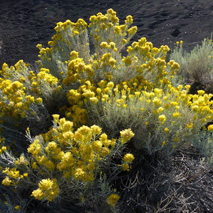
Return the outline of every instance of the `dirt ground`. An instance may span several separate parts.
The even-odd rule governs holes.
[[[168,44],[171,49],[177,41],[184,40],[184,47],[188,50],[192,49],[196,44],[200,44],[204,38],[211,36],[213,23],[213,1],[211,0],[160,0],[119,0],[115,1],[111,0],[106,1],[100,0],[41,0],[0,0],[0,7],[0,67],[5,61],[11,66],[20,59],[32,64],[37,59],[38,51],[35,44],[41,43],[46,45],[54,34],[54,28],[57,22],[69,19],[76,22],[78,18],[83,18],[88,22],[89,17],[99,12],[106,13],[107,9],[112,8],[116,11],[121,23],[124,22],[126,15],[132,15],[134,19],[134,23],[138,28],[138,32],[133,39],[136,40],[144,36],[157,47]]]

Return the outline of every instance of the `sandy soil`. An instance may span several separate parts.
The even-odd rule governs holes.
[[[23,59],[27,62],[32,63],[37,59],[38,51],[35,44],[41,43],[45,45],[50,39],[54,33],[54,27],[58,21],[64,21],[68,19],[75,21],[79,18],[84,18],[87,22],[89,17],[99,12],[106,13],[107,8],[112,8],[116,11],[121,23],[124,21],[126,16],[130,14],[134,17],[134,24],[138,26],[138,32],[135,36],[134,41],[144,36],[156,46],[167,44],[172,49],[176,41],[183,40],[185,48],[188,50],[192,49],[196,44],[200,44],[205,37],[210,37],[213,30],[213,0],[122,0],[115,1],[111,0],[106,1],[100,0],[41,0],[0,0],[0,44],[1,48],[0,59],[0,67],[4,61],[13,66],[19,59]]]

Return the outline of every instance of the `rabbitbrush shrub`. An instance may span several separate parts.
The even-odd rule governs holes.
[[[132,16],[127,16],[124,24],[120,25],[115,11],[109,9],[105,15],[101,13],[90,17],[89,25],[80,18],[75,24],[69,20],[63,23],[59,22],[55,28],[56,33],[48,43],[49,47],[44,48],[41,44],[36,45],[40,50],[38,64],[38,69],[33,71],[30,66],[21,60],[11,67],[4,63],[1,70],[0,87],[0,98],[1,106],[0,110],[1,142],[0,156],[1,174],[1,198],[4,202],[0,207],[2,211],[15,212],[33,212],[37,205],[43,211],[57,212],[57,206],[61,206],[65,211],[73,211],[80,212],[86,209],[96,212],[118,212],[120,208],[125,202],[116,190],[116,182],[122,174],[128,175],[135,157],[132,153],[137,153],[137,158],[142,159],[148,156],[154,157],[158,153],[165,158],[170,156],[177,148],[190,146],[194,137],[199,133],[200,128],[213,118],[211,95],[201,90],[195,95],[188,94],[190,85],[174,87],[173,82],[180,65],[173,60],[166,62],[166,55],[169,50],[168,46],[155,47],[143,37],[126,48],[127,55],[122,57],[121,52],[137,31],[137,26],[129,27],[133,22]]]
[[[184,81],[186,81],[194,83],[196,82],[199,87],[204,89],[206,92],[210,92],[213,93],[213,87],[212,89],[213,81],[213,46],[212,35],[210,39],[205,39],[202,43],[202,45],[198,45],[189,53],[183,50],[183,41],[179,42],[177,42],[177,45],[172,52],[170,56],[170,59],[174,60],[179,63],[180,67],[179,72],[178,70],[177,75]]]

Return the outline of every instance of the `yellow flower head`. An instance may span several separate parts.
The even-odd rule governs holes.
[[[191,122],[188,123],[190,124],[186,124],[186,127],[190,129],[194,128],[193,127],[193,123]]]
[[[169,132],[169,129],[167,127],[163,130],[167,133]]]
[[[115,206],[115,205],[119,199],[121,197],[119,195],[115,194],[111,194],[107,199],[106,201],[109,205],[114,206]]]
[[[129,35],[134,35],[137,31],[137,26],[133,26],[135,27],[132,27],[129,29],[128,30]]]
[[[60,115],[58,114],[53,114],[52,116],[54,120],[55,123],[58,123]]]
[[[213,125],[209,125],[208,127],[208,131],[213,131]]]
[[[19,210],[20,208],[20,206],[18,205],[14,207],[16,208],[14,209]]]
[[[93,133],[94,134],[98,135],[101,134],[102,130],[99,126],[95,125],[91,126],[91,129]]]
[[[173,117],[180,117],[180,113],[178,112],[174,112],[173,115]]]
[[[206,92],[203,90],[199,90],[197,91],[198,95],[202,95],[201,96]]]
[[[36,100],[36,104],[42,104],[42,100],[43,102],[42,98],[38,97],[40,98],[36,98],[35,102]]]
[[[94,97],[90,97],[89,99],[91,103],[97,104],[96,103],[98,102],[98,98]]]
[[[120,134],[121,135],[120,139],[123,144],[130,140],[135,134],[130,130],[132,129],[127,129],[120,132]]]
[[[83,176],[85,176],[85,171],[81,168],[77,168],[74,173],[74,174],[75,179],[83,179]]]
[[[74,136],[74,133],[72,131],[68,131],[63,133],[63,138],[67,140],[69,140],[67,139],[73,140]]]
[[[126,19],[125,23],[128,24],[132,24],[133,23],[133,19],[131,15],[128,15],[126,18]]]
[[[64,132],[71,131],[73,126],[73,122],[69,121],[66,121],[63,125],[63,130]]]
[[[103,42],[99,45],[103,48],[109,47],[108,46],[107,42]]]
[[[166,146],[165,145],[165,141],[162,142],[162,147]]]
[[[163,107],[159,107],[158,109],[158,113],[159,113],[163,112],[164,108]]]
[[[185,87],[187,91],[190,89],[191,85],[186,85]]]
[[[159,98],[155,97],[153,100],[153,102],[155,106],[159,106],[161,104],[161,100]]]
[[[125,161],[123,162],[130,163],[134,160],[134,155],[130,153],[127,153],[124,157],[123,159]]]
[[[98,141],[93,141],[92,143],[92,147],[93,151],[97,153],[101,151],[102,147],[102,145],[101,141],[96,140]]]
[[[104,132],[100,137],[100,141],[102,141],[102,142],[108,139],[108,137]]]
[[[83,125],[82,127],[78,128],[77,132],[81,134],[82,135],[86,136],[90,134],[91,133],[91,129],[87,126]]]
[[[3,178],[2,185],[9,186],[13,184],[15,182],[11,180],[10,179],[7,175],[4,180]]]
[[[105,147],[103,147],[101,151],[101,155],[104,157],[110,154],[110,152],[109,148]]]
[[[160,114],[159,119],[163,124],[165,122],[166,118],[166,116],[165,115],[161,115]]]
[[[130,171],[130,168],[128,163],[124,163],[122,164],[123,170],[124,171]]]
[[[129,57],[131,56],[126,56],[128,57],[124,57],[122,60],[122,62],[124,62],[127,66],[130,65],[131,65],[132,61],[133,60]]]

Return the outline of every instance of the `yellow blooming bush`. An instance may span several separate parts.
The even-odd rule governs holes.
[[[27,135],[31,143],[27,149],[28,157],[22,155],[18,158],[11,159],[10,166],[3,169],[2,173],[6,175],[2,181],[2,185],[21,191],[24,188],[31,192],[31,196],[38,200],[54,201],[56,203],[64,199],[69,199],[69,202],[82,203],[82,198],[90,205],[95,206],[96,202],[100,202],[106,200],[108,195],[114,191],[107,185],[102,190],[101,187],[106,184],[102,176],[109,175],[109,171],[116,173],[123,171],[129,171],[130,165],[134,159],[133,155],[128,153],[120,161],[121,165],[117,165],[112,161],[114,157],[122,155],[123,147],[134,135],[130,129],[122,131],[119,140],[113,139],[108,139],[107,135],[103,133],[101,128],[95,125],[90,127],[86,126],[82,126],[75,131],[73,128],[73,122],[69,121],[64,118],[59,119],[59,114],[53,114],[54,121],[52,128],[46,133],[39,135],[32,139],[28,130]],[[114,206],[115,202],[109,197],[106,202],[110,205]],[[35,188],[38,183],[38,189]]]
[[[4,63],[0,72],[0,166],[0,175],[2,186],[1,196],[9,206],[13,206],[13,211],[26,212],[34,211],[27,205],[33,201],[35,206],[41,201],[41,206],[50,208],[55,205],[69,204],[70,209],[77,207],[83,212],[83,207],[96,212],[101,212],[106,208],[111,212],[119,212],[119,203],[125,202],[125,197],[122,197],[122,186],[116,191],[116,185],[122,176],[131,173],[130,167],[136,165],[134,159],[144,160],[147,156],[154,158],[156,153],[160,153],[164,158],[170,156],[179,147],[190,147],[194,138],[194,146],[200,147],[203,136],[198,131],[213,118],[211,95],[202,90],[193,95],[188,93],[190,86],[177,85],[176,73],[181,66],[174,60],[166,61],[169,46],[153,47],[152,43],[147,41],[144,37],[126,46],[137,31],[137,26],[130,27],[133,22],[132,16],[127,16],[124,24],[120,24],[115,11],[109,9],[105,15],[101,13],[91,16],[89,25],[81,18],[75,23],[68,20],[63,23],[59,22],[55,28],[56,33],[48,43],[48,48],[38,44],[39,52],[38,68],[33,71],[30,66],[21,60],[11,67]],[[212,156],[212,140],[205,135],[205,144],[202,148],[204,155],[210,160]],[[210,125],[208,135],[213,129]],[[126,50],[126,56],[122,54]]]
[[[190,146],[192,140],[199,132],[202,126],[213,119],[213,111],[211,107],[213,102],[211,99],[213,94],[207,94],[200,89],[196,95],[188,94],[189,86],[188,84],[184,90],[182,85],[175,87],[169,84],[167,90],[163,91],[161,88],[156,88],[152,91],[139,91],[132,93],[131,88],[125,83],[123,83],[124,90],[119,91],[117,86],[115,87],[107,88],[107,94],[95,97],[99,101],[95,102],[88,97],[87,102],[88,119],[92,124],[95,123],[102,127],[113,138],[119,131],[130,127],[135,134],[132,140],[133,144],[136,149],[145,151],[151,155],[160,150],[168,155],[169,155],[179,146]]]
[[[61,85],[58,84],[58,79],[49,73],[49,69],[42,68],[36,73],[31,70],[30,66],[21,60],[14,65],[10,67],[5,63],[4,63],[0,72],[1,75],[0,80],[0,100],[1,106],[0,110],[1,132],[1,136],[5,138],[7,145],[11,144],[17,141],[16,146],[18,152],[23,152],[22,148],[27,146],[23,141],[25,138],[25,131],[27,127],[30,127],[33,135],[35,135],[47,131],[51,124],[51,114],[66,102],[66,96],[63,95]],[[56,100],[60,102],[56,104]]]
[[[50,47],[45,48],[39,45],[40,53],[38,63],[40,67],[49,69],[51,74],[59,79],[62,85],[72,89],[67,93],[67,97],[70,104],[65,113],[69,119],[73,119],[74,123],[78,126],[86,124],[85,116],[86,110],[82,109],[83,93],[85,89],[92,90],[87,94],[94,102],[98,100],[94,98],[94,94],[106,92],[104,90],[108,82],[112,81],[114,84],[118,85],[125,81],[129,83],[134,91],[140,90],[145,88],[149,90],[155,87],[163,88],[170,83],[179,67],[178,63],[172,60],[167,63],[165,59],[166,55],[169,50],[169,46],[162,46],[159,48],[155,48],[152,43],[147,41],[146,38],[142,38],[127,47],[127,56],[122,56],[120,52],[126,45],[131,38],[137,31],[136,27],[129,28],[133,21],[132,16],[127,16],[125,24],[120,25],[119,20],[116,16],[116,13],[110,8],[105,15],[99,13],[95,16],[90,16],[90,23],[87,30],[87,23],[81,19],[74,23],[68,20],[63,23],[58,23],[56,29],[56,34],[52,37],[52,41],[48,42]],[[88,30],[90,35],[91,43],[89,43]],[[95,91],[100,84],[101,90]],[[76,93],[74,98],[72,93]]]

